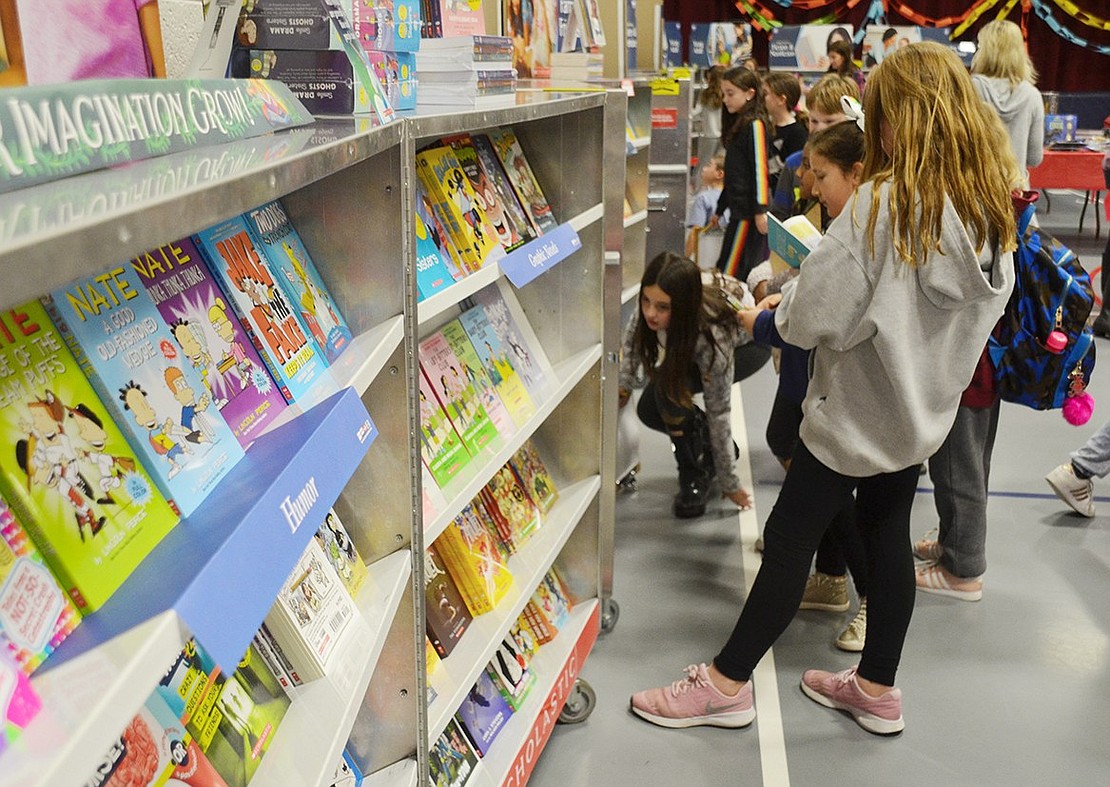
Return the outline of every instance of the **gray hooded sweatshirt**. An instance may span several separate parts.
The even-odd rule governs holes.
[[[1037,166],[1043,161],[1044,129],[1044,107],[1041,93],[1026,80],[1014,85],[1008,79],[988,77],[976,73],[971,79],[981,98],[997,112],[1008,132],[1013,150],[1022,172],[1027,175],[1028,168]]]
[[[882,186],[874,256],[870,254],[866,231],[873,185],[868,181],[862,187],[801,266],[800,275],[783,286],[783,298],[776,311],[776,325],[784,341],[810,350],[810,381],[804,404],[800,435],[807,448],[825,465],[846,476],[861,477],[897,471],[924,461],[939,448],[951,428],[962,392],[968,385],[991,330],[1002,313],[1015,280],[1012,260],[988,242],[979,253],[950,201],[945,203],[939,252],[932,252],[914,268],[900,262],[896,257],[889,210],[889,183]]]

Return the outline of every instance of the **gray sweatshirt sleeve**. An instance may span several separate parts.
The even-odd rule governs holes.
[[[1030,126],[1026,162],[1029,167],[1035,167],[1043,163],[1044,145],[1044,106],[1039,93],[1034,87],[1032,91],[1038,100],[1030,102],[1033,116]]]

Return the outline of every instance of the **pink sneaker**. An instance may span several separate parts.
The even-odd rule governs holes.
[[[847,711],[861,727],[870,732],[885,735],[901,732],[905,726],[901,711],[901,690],[895,688],[874,699],[861,690],[856,679],[857,666],[837,673],[818,670],[807,670],[802,677],[801,689],[809,698],[826,707]]]
[[[631,696],[631,710],[640,717],[657,725],[672,728],[683,728],[702,725],[732,728],[746,727],[755,719],[751,681],[747,682],[737,695],[729,696],[719,691],[712,683],[708,674],[707,667],[704,663],[685,667],[686,678],[675,681],[670,686],[642,691]]]

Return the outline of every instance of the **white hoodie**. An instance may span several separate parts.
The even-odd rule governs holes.
[[[991,330],[1002,313],[1015,281],[1012,261],[988,243],[979,254],[950,201],[945,203],[939,252],[932,252],[914,268],[900,262],[895,253],[889,209],[889,183],[882,186],[880,214],[875,233],[875,257],[870,254],[866,230],[873,186],[868,181],[831,226],[819,246],[805,260],[797,277],[783,286],[783,298],[776,311],[776,326],[785,342],[811,350],[810,377],[800,435],[807,448],[824,464],[844,475],[860,478],[903,469],[928,459],[943,443]]]
[[[1022,172],[1027,176],[1028,168],[1038,166],[1043,161],[1044,130],[1044,107],[1041,93],[1026,80],[1014,85],[1008,79],[987,77],[980,74],[972,75],[973,83],[982,100],[993,108],[1000,117],[1008,132],[1013,150]]]

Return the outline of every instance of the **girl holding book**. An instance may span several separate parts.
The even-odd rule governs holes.
[[[908,527],[921,462],[942,444],[989,333],[1003,311],[1015,278],[1007,253],[1014,249],[1016,228],[1009,192],[1022,181],[1000,121],[978,98],[965,68],[951,50],[927,41],[895,51],[872,74],[865,98],[867,151],[861,174],[862,185],[778,300],[774,322],[784,341],[812,351],[812,373],[804,402],[800,438],[778,500],[766,523],[764,560],[731,636],[711,665],[691,665],[674,684],[633,694],[632,710],[650,722],[667,727],[706,725],[741,728],[755,720],[750,673],[796,614],[813,555],[831,520],[856,495],[860,525],[869,554],[868,634],[859,665],[837,673],[811,669],[802,676],[802,692],[823,706],[846,710],[861,727],[876,734],[894,734],[904,729],[901,691],[893,686],[914,604],[914,567]],[[776,299],[767,299],[762,308],[776,307]]]

